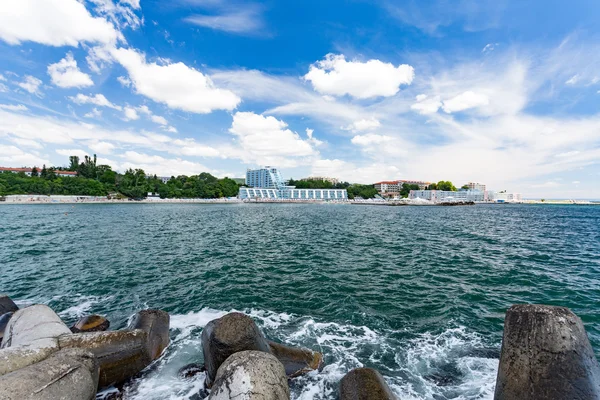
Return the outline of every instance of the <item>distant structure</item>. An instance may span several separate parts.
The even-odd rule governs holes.
[[[331,200],[346,201],[348,198],[346,189],[297,189],[293,186],[286,185],[284,180],[278,169],[270,166],[265,166],[264,168],[256,169],[248,169],[246,175],[246,185],[249,187],[241,187],[238,195],[240,199],[245,200],[255,199],[274,200],[321,200],[326,201]]]
[[[423,199],[431,201],[435,203],[444,202],[481,202],[488,201],[488,193],[478,190],[465,190],[453,191],[431,190],[411,190],[409,194],[409,199]]]
[[[31,176],[33,168],[16,168],[4,167],[0,167],[0,172],[5,171],[15,173],[23,173],[28,176]],[[77,172],[73,171],[53,170],[55,174],[60,177],[73,177],[77,176]],[[42,168],[37,168],[38,174],[41,173]]]
[[[309,176],[311,177],[301,179],[301,181],[311,181],[309,180],[318,181],[324,181],[329,182],[333,185],[335,185],[339,183],[339,179],[330,177],[316,176]]]
[[[468,186],[468,189],[473,190],[478,190],[484,192],[486,191],[486,186],[485,184],[470,182],[465,186]]]
[[[522,202],[522,193],[507,193],[506,191],[498,192],[489,191],[489,200],[494,202],[501,203],[517,203]]]
[[[391,196],[399,194],[403,184],[418,185],[420,190],[424,190],[432,183],[424,181],[408,180],[395,180],[393,181],[383,181],[375,183],[374,186],[380,195],[385,196]]]

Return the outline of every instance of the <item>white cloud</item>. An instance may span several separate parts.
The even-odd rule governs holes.
[[[129,27],[136,30],[141,24],[142,20],[136,15],[135,10],[140,8],[139,0],[120,1],[116,3],[111,0],[90,0],[95,6],[96,13],[104,16],[118,27],[122,29]]]
[[[28,109],[27,107],[21,104],[17,105],[0,104],[0,109],[3,109],[13,111],[27,111]]]
[[[193,68],[191,68],[180,62],[166,65],[159,65],[155,63],[147,63],[144,55],[132,49],[114,49],[112,53],[115,59],[127,69],[131,81],[137,92],[158,102],[164,103],[173,108],[198,113],[209,113],[215,109],[232,110],[242,101],[233,92],[215,87],[210,77]]]
[[[533,188],[552,188],[560,186],[560,183],[553,181],[549,181],[539,184],[532,185]]]
[[[262,14],[262,8],[256,5],[236,5],[230,9],[224,10],[216,15],[210,15],[198,14],[185,18],[185,21],[195,25],[203,27],[235,34],[263,34],[265,30]]]
[[[443,109],[446,113],[450,113],[462,111],[469,109],[489,105],[489,99],[487,96],[470,91],[467,91],[443,102]]]
[[[572,185],[573,184],[577,185],[581,183],[580,181],[572,181]]]
[[[355,132],[371,130],[375,129],[380,127],[381,125],[380,121],[375,118],[370,118],[368,119],[362,119],[354,122],[343,129]]]
[[[489,53],[495,50],[495,48],[500,44],[496,43],[490,43],[485,45],[481,52],[485,54],[488,53]]]
[[[177,133],[178,131],[175,127],[171,126],[167,126],[169,127],[165,127],[165,130],[168,132],[173,133]]]
[[[0,81],[6,81],[6,79],[1,73],[0,76]]]
[[[163,117],[162,116],[152,115],[151,118],[152,121],[160,125],[168,125],[168,121]]]
[[[40,95],[41,93],[39,90],[39,88],[42,83],[43,82],[39,79],[29,75],[26,75],[24,81],[17,84],[19,86],[28,92],[33,94]]]
[[[316,176],[328,176],[337,178],[352,183],[370,184],[382,180],[398,179],[400,172],[398,168],[392,165],[376,163],[358,166],[353,163],[347,161],[336,159],[321,159],[314,162],[312,168],[311,175]]]
[[[120,163],[120,168],[123,170],[130,168],[138,168],[142,169],[148,174],[155,174],[158,176],[173,176],[198,174],[202,172],[214,172],[204,165],[179,158],[171,159],[156,155],[150,155],[133,151],[127,151],[120,156],[126,161]]]
[[[38,142],[33,140],[20,138],[13,137],[9,139],[11,140],[9,141],[13,142],[22,147],[28,147],[36,149],[43,149],[43,146]]]
[[[76,87],[78,88],[92,86],[93,82],[90,77],[90,76],[80,71],[74,58],[71,52],[66,54],[65,58],[54,64],[50,64],[47,69],[52,81],[55,85],[64,88],[71,88]]]
[[[305,129],[308,139],[308,140],[313,146],[318,147],[324,144],[324,142],[314,137],[314,130],[312,129],[306,128],[306,131]]]
[[[140,0],[118,0],[122,3],[125,3],[130,5],[132,8],[136,9],[140,9]]]
[[[130,87],[132,83],[127,77],[123,76],[118,76],[120,77],[117,77],[118,82],[124,87]]]
[[[366,62],[354,61],[346,61],[344,55],[328,54],[324,59],[310,66],[309,72],[303,78],[311,82],[315,90],[323,94],[342,96],[347,94],[359,99],[363,99],[383,96],[387,97],[395,95],[399,90],[400,85],[409,85],[414,79],[414,68],[405,64],[395,67],[390,63],[386,63],[373,59]]]
[[[140,118],[135,108],[129,107],[125,107],[124,110],[124,119],[127,121],[133,120],[137,120]]]
[[[122,36],[111,23],[100,17],[92,17],[83,3],[76,0],[1,0],[0,5],[0,39],[12,45],[17,45],[26,41],[30,41],[53,46],[77,46],[80,42],[103,43],[113,43]]]
[[[98,142],[94,142],[90,144],[88,144],[88,147],[94,152],[98,154],[110,154],[116,148],[113,144],[109,142],[100,141]]]
[[[389,136],[369,133],[365,135],[357,135],[352,138],[351,141],[354,145],[367,146],[375,144],[380,144],[387,143],[393,140],[393,138]]]
[[[580,76],[577,74],[575,74],[565,82],[565,84],[570,85],[574,85],[578,83],[580,79]]]
[[[433,114],[437,112],[442,105],[442,103],[439,96],[428,97],[426,94],[421,94],[416,96],[417,103],[412,104],[411,109],[423,115]]]
[[[91,156],[91,153],[85,151],[80,149],[57,149],[55,152],[58,154],[66,157],[75,156],[79,157],[81,159],[85,158],[85,156]]]
[[[100,73],[105,66],[112,64],[113,61],[112,56],[110,51],[112,47],[111,45],[106,45],[102,46],[96,46],[88,48],[88,54],[86,57],[86,61],[90,70],[98,74]]]
[[[93,110],[88,113],[84,114],[84,117],[89,118],[98,118],[102,116],[102,111],[97,109],[98,108],[93,108]]]
[[[101,94],[97,94],[93,96],[88,96],[80,93],[73,97],[69,97],[70,100],[79,105],[84,104],[92,104],[103,107],[106,107],[118,110],[122,110],[122,107],[114,104],[109,101],[105,96]]]
[[[236,136],[243,152],[239,156],[249,162],[267,165],[296,165],[296,161],[290,157],[304,157],[316,155],[315,151],[309,140],[304,140],[296,133],[287,128],[286,123],[271,116],[265,116],[249,112],[236,112],[233,117],[232,125],[229,131]]]
[[[0,143],[0,164],[6,166],[21,167],[36,166],[40,166],[44,164],[51,164],[48,160],[40,157],[34,154],[25,152],[19,148],[15,146],[9,145],[4,145]]]

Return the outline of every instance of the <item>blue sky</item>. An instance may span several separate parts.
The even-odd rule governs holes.
[[[600,198],[600,31],[600,4],[596,1],[485,1],[481,0],[427,1],[274,1],[256,2],[229,0],[3,0],[0,4],[0,166],[65,165],[69,155],[97,154],[101,161],[119,170],[136,167],[163,176],[209,172],[221,176],[243,177],[247,166],[278,165],[286,177],[325,175],[362,183],[393,179],[450,180],[460,185],[469,181],[485,182],[491,189],[523,192],[526,197]]]

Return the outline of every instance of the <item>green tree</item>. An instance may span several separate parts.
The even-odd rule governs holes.
[[[418,185],[416,184],[411,184],[403,183],[402,188],[401,186],[400,193],[401,197],[406,198],[407,198],[411,190],[418,190],[420,189]]]
[[[33,167],[31,172],[31,176],[34,177],[38,177],[39,175],[39,173],[37,167]]]
[[[79,157],[77,156],[70,156],[69,159],[70,163],[69,168],[70,171],[77,171],[79,166]]]

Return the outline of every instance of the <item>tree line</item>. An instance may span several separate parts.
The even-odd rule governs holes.
[[[290,179],[287,184],[291,186],[294,186],[299,189],[347,189],[348,199],[353,199],[358,197],[366,199],[373,198],[378,194],[377,190],[371,185],[351,184],[347,182],[339,182],[335,184],[331,182],[323,180],[308,179],[304,180],[298,180]]]
[[[165,183],[155,175],[149,176],[141,169],[128,169],[123,175],[113,170],[109,165],[98,165],[96,155],[92,157],[85,156],[83,160],[76,156],[69,157],[69,167],[52,167],[46,168],[45,164],[42,169],[32,168],[31,177],[22,172],[14,173],[5,171],[0,174],[0,196],[23,194],[109,196],[133,198],[145,198],[149,192],[164,198],[210,198],[233,197],[238,195],[239,186],[234,180],[227,178],[220,179],[208,173],[190,176],[181,175],[176,177],[172,177]],[[57,171],[74,171],[78,175],[71,177],[59,177]]]

